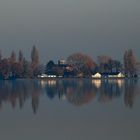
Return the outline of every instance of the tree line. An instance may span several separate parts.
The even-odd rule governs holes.
[[[17,78],[33,78],[37,76],[39,73],[40,75],[41,70],[39,70],[40,66],[39,61],[39,54],[38,50],[34,45],[31,52],[31,61],[28,61],[24,56],[22,51],[20,50],[19,49],[18,55],[18,57],[14,51],[12,51],[10,57],[6,58],[2,58],[2,54],[0,51],[0,78],[3,79],[8,79],[9,77],[14,78],[14,77]]]
[[[81,76],[81,77],[86,76],[90,76],[98,72],[101,73],[114,73],[121,72],[125,74],[125,76],[130,77],[137,77],[139,69],[140,64],[137,60],[134,54],[132,49],[125,50],[123,62],[122,64],[119,60],[116,60],[106,55],[99,55],[96,62],[89,56],[82,53],[75,53],[68,56],[65,63],[61,63],[55,64],[53,60],[49,60],[45,65],[41,65],[40,62],[39,50],[34,46],[33,45],[31,52],[31,60],[29,61],[25,58],[22,51],[20,49],[17,56],[15,52],[13,50],[9,58],[3,58],[0,50],[0,78],[3,79],[8,79],[9,77],[22,78],[34,78],[44,73],[50,75],[54,75],[66,77]]]
[[[130,50],[126,50],[124,54],[123,63],[120,62],[122,61],[116,60],[114,59],[109,56],[105,55],[102,55],[98,56],[97,61],[96,63],[90,56],[80,53],[75,53],[68,56],[66,61],[66,65],[53,64],[55,63],[52,60],[48,62],[45,69],[46,69],[46,74],[51,74],[67,76],[82,76],[80,77],[86,76],[86,77],[96,73],[98,72],[103,74],[104,73],[109,73],[107,74],[113,73],[117,73],[121,72],[122,73],[127,77],[137,77],[138,75],[139,68],[140,64],[137,60],[131,48]]]

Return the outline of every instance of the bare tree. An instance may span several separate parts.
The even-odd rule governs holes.
[[[31,63],[31,67],[32,75],[33,77],[38,75],[39,73],[39,53],[37,48],[35,47],[37,46],[33,46],[31,53],[31,58],[32,62]]]
[[[109,56],[105,55],[101,55],[97,57],[99,68],[98,68],[101,73],[106,72],[110,72],[110,71],[112,67],[112,58]]]
[[[124,65],[125,73],[127,76],[131,76],[132,77],[136,75],[137,73],[137,64],[136,57],[135,57],[133,52],[130,48],[129,50],[125,51],[124,56]]]
[[[20,50],[19,49],[19,54],[18,59],[19,63],[23,63],[23,58],[24,60],[23,54],[24,53]]]
[[[92,58],[84,54],[80,53],[76,53],[71,55],[67,58],[67,63],[72,66],[76,74],[83,73],[85,75],[90,75],[93,69],[95,68],[96,64],[92,59]]]
[[[13,51],[12,51],[10,59],[12,63],[15,63],[16,61],[16,53]]]
[[[0,49],[0,62],[2,58],[2,53]]]
[[[37,46],[33,46],[31,53],[31,56],[32,64],[37,65],[39,64],[39,53],[36,47]]]
[[[113,59],[109,56],[105,55],[101,55],[97,57],[99,65],[100,64],[105,64],[109,62],[109,61]]]

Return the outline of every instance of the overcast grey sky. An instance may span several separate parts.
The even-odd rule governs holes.
[[[15,50],[22,49],[24,53],[29,57],[31,48],[35,44],[39,48],[42,62],[52,59],[57,60],[55,59],[66,58],[70,54],[76,52],[83,52],[93,57],[95,59],[97,55],[106,54],[112,56],[116,58],[121,59],[125,49],[128,48],[132,48],[140,60],[140,0],[0,0],[0,48],[4,55],[9,55],[10,51],[14,49]]]

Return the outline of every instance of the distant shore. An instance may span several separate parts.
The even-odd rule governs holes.
[[[35,78],[35,79],[39,79],[39,80],[56,80],[56,79],[91,79],[91,80],[111,80],[112,79],[112,80],[119,80],[120,79],[120,80],[127,80],[127,79],[139,79],[139,77],[135,78],[134,77],[124,77],[124,78],[121,77],[121,78],[117,78],[117,77],[116,78],[108,77],[108,78],[92,78],[92,77],[61,77],[61,78],[60,77],[54,77],[54,78]],[[34,78],[33,79],[34,79]]]

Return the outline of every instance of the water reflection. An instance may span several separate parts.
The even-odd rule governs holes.
[[[99,101],[102,102],[108,102],[112,100],[114,98],[120,97],[123,92],[123,85],[120,86],[120,80],[118,83],[118,80],[108,79],[110,80],[107,80],[103,82],[102,83],[99,89]]]
[[[4,81],[0,81],[0,108],[2,109],[3,105],[9,103],[10,103],[12,108],[14,109],[14,108],[18,107],[22,109],[28,98],[30,100],[33,112],[37,113],[38,108],[39,104],[39,98],[45,93],[50,100],[52,100],[56,98],[60,100],[60,101],[65,100],[74,105],[79,106],[84,105],[88,103],[93,101],[94,99],[102,103],[112,101],[112,100],[120,97],[123,96],[124,102],[126,106],[132,108],[136,97],[140,92],[140,87],[137,80],[108,80],[100,81],[102,80],[80,79],[65,79],[61,80],[26,80]]]
[[[138,86],[138,81],[136,80],[128,80],[126,81],[125,82],[125,88],[124,101],[126,106],[132,108],[134,103],[134,101],[136,97],[137,94],[140,94],[140,89],[139,88],[140,86]]]
[[[39,97],[41,93],[42,89],[40,85],[39,85],[37,81],[27,80],[18,80],[16,81],[0,81],[0,108],[1,106],[1,109],[3,104],[8,102],[8,103],[10,102],[13,109],[17,106],[18,103],[19,108],[22,109],[28,98],[31,98],[32,108],[35,114],[39,104]]]

